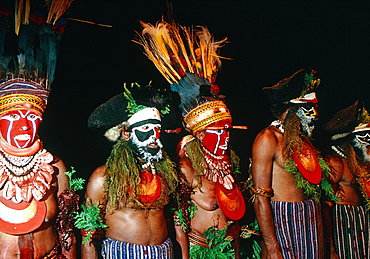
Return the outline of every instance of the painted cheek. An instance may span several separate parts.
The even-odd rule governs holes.
[[[154,128],[155,136],[156,139],[159,139],[160,137],[160,130],[156,128]]]
[[[312,108],[307,115],[308,116],[318,116],[318,110],[316,108]]]
[[[146,132],[138,131],[140,130],[135,130],[135,133],[134,133],[139,141],[142,142],[146,141],[147,140],[156,133],[152,130]]]
[[[202,142],[203,142],[203,144],[207,149],[208,150],[215,154],[217,153],[219,142],[218,144],[219,137],[218,135],[211,133],[206,133],[206,134]]]
[[[10,129],[8,128],[11,127],[11,122],[6,119],[0,119],[0,132],[3,139],[8,141],[7,136],[8,133]]]

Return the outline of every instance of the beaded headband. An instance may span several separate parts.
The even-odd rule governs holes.
[[[27,103],[32,104],[34,110],[41,114],[45,111],[47,99],[49,95],[49,91],[36,82],[23,80],[24,79],[15,78],[17,79],[11,79],[1,84],[0,85],[0,114],[2,114],[9,111],[18,109],[22,107],[23,103]]]

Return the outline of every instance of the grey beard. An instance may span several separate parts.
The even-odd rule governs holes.
[[[297,116],[300,118],[301,122],[301,126],[303,131],[308,137],[312,137],[315,126],[313,124],[316,119],[316,117],[314,116],[306,116],[304,113],[301,109],[298,109],[296,112]]]
[[[301,123],[302,129],[303,131],[307,136],[311,138],[313,136],[313,132],[315,127],[313,126],[311,126],[305,123]]]
[[[360,142],[355,138],[353,141],[353,146],[355,147],[356,153],[360,154],[359,155],[365,162],[370,163],[370,156],[368,154],[367,149],[367,145]]]
[[[130,142],[131,146],[135,152],[137,152],[140,158],[144,160],[146,162],[158,162],[163,159],[163,154],[162,150],[163,146],[160,140],[153,137],[151,137],[148,139],[142,142],[138,140],[135,134],[131,134],[130,137]],[[158,149],[152,149],[147,146],[152,143],[156,143],[158,145]]]

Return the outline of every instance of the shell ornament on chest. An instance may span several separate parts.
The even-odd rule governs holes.
[[[46,205],[43,199],[45,195],[50,188],[53,177],[54,169],[50,164],[53,160],[53,156],[43,148],[31,155],[27,156],[18,156],[10,155],[0,148],[0,187],[1,191],[0,200],[0,231],[8,234],[17,235],[31,232],[39,228],[44,221],[46,214]]]

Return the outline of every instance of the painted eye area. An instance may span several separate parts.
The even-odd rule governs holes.
[[[143,125],[135,128],[135,129],[140,131],[143,132],[148,132],[154,129],[159,132],[161,131],[161,125],[159,124],[145,124]]]
[[[27,116],[26,118],[30,121],[42,120],[43,119],[39,116],[35,114],[32,114],[32,113],[28,115]]]
[[[316,108],[315,106],[309,105],[305,105],[300,107],[303,112],[306,116],[313,116],[317,115]]]
[[[220,129],[214,130],[207,129],[206,132],[208,133],[217,134],[215,135],[220,135],[224,133],[226,131],[224,129]]]
[[[370,135],[369,133],[366,133],[362,134],[356,134],[356,139],[360,142],[366,144],[370,144]]]
[[[3,118],[7,119],[11,121],[16,121],[20,119],[20,115],[18,114],[9,114],[11,115],[7,115],[3,117]]]

